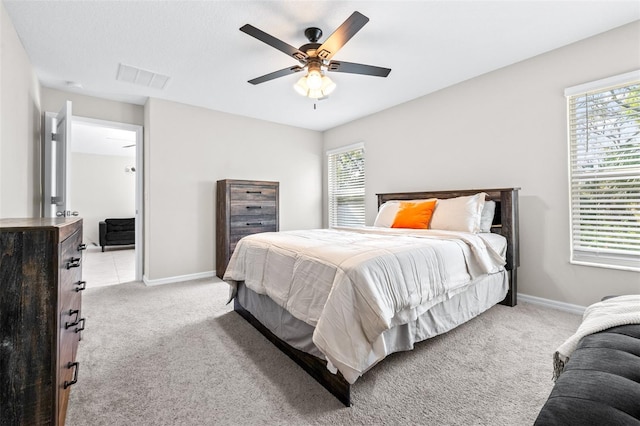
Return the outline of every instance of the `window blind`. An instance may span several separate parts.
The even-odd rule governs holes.
[[[577,93],[568,96],[571,229],[571,262],[634,270],[640,270],[640,81],[637,77],[634,81],[611,87],[592,88],[589,92]]]
[[[329,226],[361,226],[365,224],[365,160],[363,143],[328,152],[328,190]]]

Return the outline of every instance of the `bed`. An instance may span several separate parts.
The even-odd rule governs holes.
[[[412,349],[416,343],[447,331],[471,319],[498,303],[514,307],[517,293],[517,268],[519,264],[518,233],[518,188],[431,191],[377,194],[379,211],[375,227],[295,231],[258,234],[243,238],[238,244],[224,275],[237,312],[348,407],[351,403],[351,384],[390,353]],[[382,224],[385,211],[394,208],[397,221],[397,208],[420,204],[426,200],[433,203],[433,216],[429,221],[446,225],[437,229],[416,230],[392,228]],[[484,232],[445,228],[450,218],[443,213],[462,200],[478,201],[481,197],[483,206],[493,206],[489,217],[486,208],[482,210]]]

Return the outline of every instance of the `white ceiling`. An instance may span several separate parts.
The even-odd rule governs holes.
[[[150,96],[284,124],[322,131],[424,95],[454,84],[628,23],[640,19],[640,0],[436,1],[57,1],[2,0],[43,86],[142,105]],[[283,53],[239,31],[239,27],[248,23],[296,47],[306,43],[303,32],[306,27],[317,26],[324,31],[321,43],[356,9],[371,19],[332,59],[392,68],[388,78],[332,73],[337,88],[329,99],[318,102],[315,111],[313,101],[296,94],[292,87],[301,74],[292,75],[254,86],[248,80],[298,63]],[[154,89],[116,80],[119,63],[144,69],[171,77],[164,89]],[[67,82],[83,85],[80,90]]]
[[[71,147],[71,151],[75,152],[101,155],[105,155],[129,157],[135,158],[136,154],[136,132],[128,130],[107,127],[85,122],[72,121]]]

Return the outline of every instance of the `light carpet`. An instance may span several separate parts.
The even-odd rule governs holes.
[[[215,278],[152,287],[136,282],[85,290],[83,297],[83,315],[86,319],[86,328],[78,350],[79,382],[72,386],[66,425],[318,425],[322,424],[531,425],[552,389],[552,354],[578,327],[581,316],[521,302],[514,308],[498,305],[458,328],[417,345],[414,350],[391,355],[359,379],[352,387],[352,407],[345,407],[227,305],[228,286]]]

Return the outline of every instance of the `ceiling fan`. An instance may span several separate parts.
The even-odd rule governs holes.
[[[337,87],[330,78],[326,76],[324,72],[339,72],[383,77],[387,77],[392,69],[356,63],[332,60],[332,58],[370,19],[356,11],[321,44],[317,42],[322,36],[322,30],[315,27],[309,27],[303,32],[310,42],[296,48],[276,38],[249,24],[242,26],[239,30],[277,49],[299,61],[300,65],[285,68],[247,81],[254,85],[306,70],[306,74],[293,86],[299,94],[315,99],[321,99],[326,97]]]

